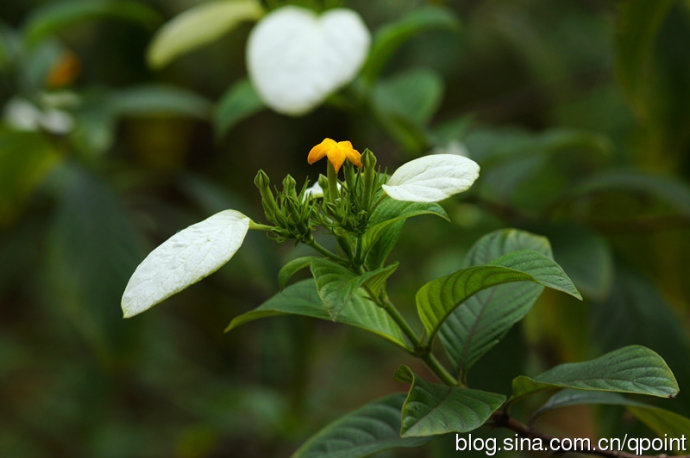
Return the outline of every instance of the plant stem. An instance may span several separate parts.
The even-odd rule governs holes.
[[[327,249],[321,245],[316,241],[316,240],[312,239],[308,242],[304,243],[311,247],[316,251],[330,259],[339,263],[343,263],[347,264],[350,262],[346,259],[338,256]]]
[[[335,203],[336,199],[338,195],[338,191],[337,182],[338,182],[337,173],[334,167],[329,160],[327,164],[328,193],[329,201]]]
[[[414,354],[422,359],[438,378],[448,385],[455,386],[459,383],[443,366],[434,355],[422,348],[421,342],[412,328],[390,300],[385,292],[381,295],[380,302],[382,306],[396,323],[411,342],[414,349]]]

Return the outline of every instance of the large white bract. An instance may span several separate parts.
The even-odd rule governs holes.
[[[177,233],[151,252],[136,269],[129,281],[123,294],[121,303],[124,317],[128,318],[138,314],[178,292],[199,281],[217,270],[233,256],[242,244],[250,225],[250,218],[235,210],[226,210],[216,214]]]
[[[397,169],[382,188],[386,194],[395,200],[417,202],[437,202],[469,189],[479,175],[480,166],[469,158],[453,154],[433,154],[407,162]]]
[[[368,53],[370,38],[369,32],[359,15],[354,11],[342,8],[330,10],[320,16],[312,10],[293,6],[287,6],[277,9],[263,18],[252,31],[248,40],[247,61],[250,78],[256,90],[267,106],[282,114],[299,115],[307,112],[321,103],[327,96],[353,79],[363,64]]]

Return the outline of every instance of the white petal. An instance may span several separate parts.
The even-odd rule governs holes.
[[[315,184],[305,190],[304,199],[305,201],[311,199],[323,197],[323,190],[317,181]],[[339,183],[337,183],[337,189],[340,190],[343,186]]]
[[[40,119],[40,124],[48,131],[55,134],[68,134],[73,128],[74,124],[74,120],[71,114],[65,111],[51,108],[44,111]]]
[[[320,104],[327,96],[353,79],[363,64],[369,49],[370,35],[360,16],[354,11],[342,8],[330,10],[319,17],[314,11],[300,7],[286,6],[275,10],[260,21],[251,32],[247,47],[247,62],[250,77],[255,88],[267,106],[281,113],[293,115],[303,114]]]
[[[469,158],[453,154],[435,154],[416,159],[404,164],[394,172],[386,184],[382,186],[384,191],[394,200],[417,202],[437,202],[468,189],[479,176],[479,166]]]
[[[151,252],[137,268],[127,284],[122,299],[122,307],[125,318],[129,318],[146,310],[165,299],[195,283],[214,272],[228,261],[240,247],[249,228],[250,218],[234,210],[226,210],[216,214],[177,233]]]

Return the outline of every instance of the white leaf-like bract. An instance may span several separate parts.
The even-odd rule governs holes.
[[[126,286],[122,299],[122,309],[125,318],[129,318],[146,310],[167,298],[204,278],[214,272],[231,259],[242,244],[250,225],[250,218],[234,210],[224,210],[175,234],[151,252],[138,266]]]
[[[469,158],[453,154],[433,154],[407,162],[397,169],[382,188],[387,195],[396,200],[415,202],[437,202],[468,189],[479,176],[479,165]]]
[[[247,62],[250,78],[256,90],[267,106],[280,113],[291,115],[299,115],[307,112],[321,103],[327,96],[353,79],[365,61],[371,40],[369,32],[359,15],[352,10],[341,8],[330,10],[319,16],[313,10],[292,6],[285,6],[275,10],[263,18],[253,29],[248,40],[247,51]]]

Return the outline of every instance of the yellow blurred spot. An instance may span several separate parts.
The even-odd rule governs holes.
[[[55,65],[51,69],[45,81],[46,86],[50,88],[54,88],[66,86],[75,80],[81,69],[81,63],[77,56],[69,50],[63,54]]]

